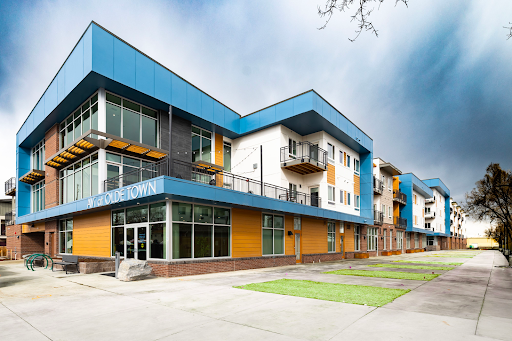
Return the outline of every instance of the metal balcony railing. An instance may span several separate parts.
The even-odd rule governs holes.
[[[10,179],[5,182],[5,195],[10,196],[14,195],[16,191],[16,179],[15,177],[11,177]]]
[[[425,212],[425,218],[435,218],[436,214],[435,211],[427,211],[429,212]]]
[[[399,190],[393,190],[393,200],[398,202],[404,205],[406,204],[407,200],[407,195]]]
[[[397,227],[402,228],[406,228],[407,226],[407,220],[408,219],[397,216],[394,216],[394,225]]]
[[[321,207],[321,198],[315,195],[311,195],[266,183],[256,180],[223,171],[212,166],[191,163],[178,160],[174,160],[172,168],[169,168],[169,159],[166,158],[161,161],[152,164],[146,167],[142,167],[115,177],[110,178],[104,181],[104,190],[108,191],[140,182],[161,176],[169,176],[181,179],[192,181],[241,192],[259,195],[280,200],[289,201],[310,206]]]
[[[382,194],[384,189],[384,185],[382,181],[382,180],[377,179],[374,175],[373,180],[373,185],[374,193],[378,194]]]
[[[5,225],[7,226],[14,225],[15,223],[15,219],[16,215],[15,211],[10,211],[5,214]]]
[[[317,145],[311,143],[307,141],[297,143],[294,150],[290,146],[280,147],[280,162],[284,163],[296,160],[302,160],[302,162],[310,162],[315,163],[317,162],[324,167],[328,166],[327,165],[327,151],[324,150]]]
[[[383,225],[384,213],[382,211],[374,210],[374,224],[377,225]]]

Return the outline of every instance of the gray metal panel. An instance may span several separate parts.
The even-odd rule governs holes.
[[[161,110],[159,112],[160,117],[159,118],[160,133],[159,131],[160,139],[160,148],[165,150],[168,151],[169,147],[169,113]]]
[[[191,126],[191,122],[178,116],[173,115],[172,128],[172,149],[173,159],[188,162],[192,162],[192,149]]]

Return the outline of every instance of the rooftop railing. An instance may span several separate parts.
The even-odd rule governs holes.
[[[253,194],[281,200],[288,201],[310,206],[321,207],[321,198],[315,195],[311,195],[296,191],[290,191],[289,189],[223,171],[220,167],[215,167],[215,165],[206,165],[174,160],[171,170],[169,167],[169,159],[167,158],[160,161],[108,179],[104,181],[104,190],[108,191],[140,182],[161,176],[169,176],[181,179],[192,181],[241,192]]]

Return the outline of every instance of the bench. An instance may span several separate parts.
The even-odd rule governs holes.
[[[71,266],[75,266],[77,272],[80,273],[78,265],[78,256],[67,255],[63,255],[62,257],[62,261],[60,262],[55,262],[54,265],[61,265],[66,273],[67,275],[68,273],[68,266],[73,265]],[[52,271],[54,271],[54,268],[52,268]]]

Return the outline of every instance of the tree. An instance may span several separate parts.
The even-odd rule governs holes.
[[[355,1],[356,3],[356,11],[351,17],[351,22],[356,20],[357,24],[356,36],[352,39],[348,38],[352,43],[358,38],[362,31],[370,31],[378,38],[378,31],[373,24],[373,22],[369,20],[370,15],[374,10],[376,5],[381,6],[379,5],[386,0],[327,0],[324,9],[318,6],[318,15],[322,18],[326,18],[325,24],[318,29],[325,29],[332,17],[335,11],[345,12],[350,10]],[[508,29],[507,40],[512,38],[512,26],[503,28]],[[395,6],[400,2],[404,3],[407,8],[408,6],[409,0],[395,0]],[[512,25],[512,23],[508,24]]]
[[[470,192],[466,194],[466,201],[464,205],[465,211],[469,213],[471,217],[479,221],[489,220],[490,222],[495,224],[503,229],[503,235],[508,241],[512,241],[512,172],[503,170],[499,164],[491,163],[487,168],[484,178],[476,182],[476,187]]]
[[[504,238],[504,233],[505,231],[502,225],[496,225],[498,226],[488,228],[484,231],[484,235],[488,238],[490,238],[494,240],[498,243],[501,249]]]

